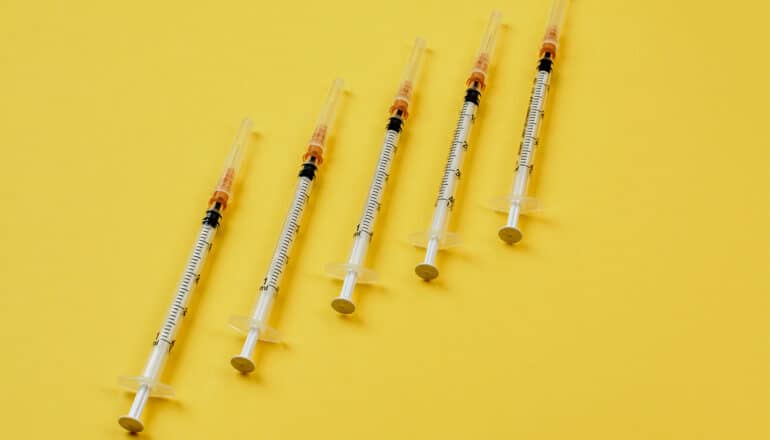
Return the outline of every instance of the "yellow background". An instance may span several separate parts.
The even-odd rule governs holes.
[[[484,208],[485,201],[508,190],[549,1],[387,1],[287,1],[273,2],[3,2],[0,6],[0,201],[4,210],[0,220],[0,379],[3,438],[126,439],[116,420],[127,411],[132,398],[115,385],[118,374],[139,374],[168,304],[240,117],[252,116],[262,134],[253,143],[242,179],[163,379],[176,389],[179,400],[148,403],[144,439],[398,439],[768,439],[768,403],[768,188],[768,6],[766,0],[722,2],[652,0],[632,2],[577,0],[571,5],[552,85],[533,189],[547,209],[536,219],[525,219],[523,244],[507,247],[495,235],[505,218]],[[329,83],[335,76],[346,78],[348,90],[272,319],[288,340],[285,348],[259,344],[256,374],[240,377],[227,362],[244,340],[226,326],[230,313],[248,313],[261,282],[294,187],[300,159]],[[425,36],[430,48],[419,82],[414,112],[401,143],[368,263],[381,273],[382,285],[357,289],[358,314],[345,320],[328,307],[340,285],[322,275],[326,262],[345,260],[381,142],[388,107],[415,35]],[[507,25],[498,41],[488,91],[483,98],[452,220],[465,245],[439,255],[440,279],[427,285],[412,273],[423,253],[406,243],[408,233],[427,228],[468,73],[490,10],[500,7]]]

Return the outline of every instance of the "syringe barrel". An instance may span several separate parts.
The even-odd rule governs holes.
[[[408,118],[409,108],[416,85],[416,81],[426,44],[424,39],[418,37],[415,41],[412,51],[404,71],[390,111],[392,115],[401,117],[404,119]]]
[[[446,204],[450,210],[454,201],[454,196],[462,174],[461,171],[464,155],[469,147],[468,142],[478,106],[476,103],[466,100],[463,104],[455,131],[455,135],[453,139],[440,187],[437,202],[437,213],[439,205]]]
[[[533,166],[536,150],[539,144],[540,133],[542,126],[542,122],[548,93],[550,78],[550,70],[538,70],[537,75],[531,93],[529,106],[526,117],[519,150],[519,157],[517,161],[517,171],[514,179],[512,195],[515,197],[526,195],[527,182]]]
[[[210,204],[219,203],[223,211],[232,199],[232,193],[235,180],[243,160],[253,128],[253,123],[251,119],[245,118],[241,124],[225,163],[224,169],[218,181],[213,194],[209,202]]]
[[[344,81],[338,78],[334,80],[330,89],[308,145],[308,149],[304,157],[306,161],[311,157],[315,158],[315,162],[320,165],[323,161],[323,156],[328,135],[331,131],[339,104],[344,85]]]
[[[295,189],[295,193],[293,198],[276,245],[267,271],[262,289],[274,288],[277,292],[289,258],[289,256],[294,245],[296,235],[299,230],[301,219],[312,189],[313,180],[304,176],[300,176]]]
[[[201,272],[216,234],[216,227],[204,222],[189,257],[181,278],[177,286],[173,301],[169,309],[165,320],[158,334],[156,341],[157,344],[164,342],[168,344],[173,344],[177,333],[181,325],[181,322],[186,313],[189,301],[194,291],[197,286],[198,278]]]
[[[431,223],[430,230],[431,234],[437,234],[440,238],[446,232],[448,224],[449,215],[451,208],[448,204],[443,202],[439,202],[435,208]]]
[[[529,168],[521,167],[517,171],[514,179],[512,191],[512,195],[515,197],[519,197],[525,195],[526,193],[527,186],[530,172]]]
[[[554,0],[552,6],[546,28],[540,52],[540,56],[544,56],[547,52],[555,59],[559,44],[559,40],[565,17],[568,4],[568,0]]]
[[[277,288],[270,285],[263,285],[260,289],[260,294],[249,319],[244,322],[245,326],[236,326],[240,330],[245,331],[246,337],[243,345],[240,354],[231,359],[231,365],[242,372],[251,372],[254,368],[254,364],[252,360],[256,346],[259,340],[269,340],[271,332],[275,335],[274,331],[267,324],[277,292]],[[266,334],[268,339],[265,339]]]
[[[273,305],[276,293],[276,289],[271,286],[264,286],[260,294],[252,313],[252,318],[253,318],[261,322],[267,322]]]
[[[364,265],[365,257],[367,253],[370,242],[370,236],[365,233],[359,233],[354,237],[354,241],[348,261],[348,263],[358,265]]]
[[[393,160],[395,156],[400,135],[399,131],[392,129],[388,129],[386,133],[369,189],[364,208],[356,230],[357,234],[366,235],[368,240],[373,236],[375,223],[380,212],[381,202],[383,198]]]
[[[483,38],[470,75],[467,81],[467,85],[481,90],[485,89],[489,67],[494,49],[498,32],[501,24],[502,14],[498,11],[494,11],[490,17],[488,25]]]
[[[144,369],[142,375],[154,382],[159,380],[159,377],[168,356],[170,345],[165,341],[157,341],[148,359]]]

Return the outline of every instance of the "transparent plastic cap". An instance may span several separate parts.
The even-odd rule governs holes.
[[[231,148],[231,150],[225,163],[224,169],[219,179],[211,201],[218,201],[224,205],[232,198],[232,190],[236,176],[241,166],[245,152],[248,146],[251,134],[253,130],[253,123],[251,119],[245,118],[242,122]]]
[[[541,55],[542,55],[549,51],[554,59],[559,43],[559,39],[564,22],[565,17],[568,4],[568,0],[554,0],[546,27],[546,29],[541,50]]]
[[[479,82],[483,89],[485,82],[495,45],[498,32],[501,25],[502,14],[498,11],[494,11],[490,17],[487,28],[481,43],[468,83]]]
[[[338,78],[334,80],[328,94],[324,105],[320,114],[312,136],[309,143],[310,147],[317,147],[323,150],[328,134],[331,130],[339,104],[344,84],[343,80]]]
[[[399,106],[399,101],[403,101],[408,106],[411,102],[412,97],[416,85],[416,81],[423,55],[427,44],[423,38],[418,37],[415,41],[412,51],[404,71],[396,94],[394,100],[394,107]]]

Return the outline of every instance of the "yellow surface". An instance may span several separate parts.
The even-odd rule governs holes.
[[[538,219],[525,220],[522,245],[504,246],[495,235],[504,218],[483,208],[485,200],[508,190],[548,1],[415,2],[403,0],[377,3],[327,0],[319,2],[143,2],[4,2],[0,7],[0,203],[0,282],[0,379],[3,438],[126,439],[116,419],[127,411],[132,397],[117,388],[115,377],[141,371],[240,118],[252,115],[262,133],[249,154],[247,169],[163,378],[177,389],[178,401],[151,401],[145,414],[145,439],[677,439],[768,439],[768,188],[768,2],[575,1],[570,9],[535,170],[535,191],[547,209]],[[248,313],[261,282],[294,185],[300,157],[331,79],[342,75],[350,88],[283,284],[274,322],[289,340],[285,348],[259,345],[256,375],[237,375],[228,362],[244,340],[225,325],[230,313]],[[382,286],[358,289],[358,312],[351,320],[338,317],[328,306],[340,285],[322,275],[325,263],[345,259],[383,134],[386,113],[415,35],[425,36],[431,49],[418,86],[417,104],[400,147],[369,262],[382,274]],[[464,246],[439,256],[440,278],[431,285],[417,280],[412,269],[422,256],[404,237],[428,224],[468,72],[490,9],[502,7],[505,23],[475,130],[451,226],[465,238]]]

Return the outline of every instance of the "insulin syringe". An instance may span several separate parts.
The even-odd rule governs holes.
[[[490,19],[471,73],[467,81],[467,88],[463,104],[454,134],[442,179],[430,227],[427,231],[415,233],[410,236],[410,240],[415,246],[427,248],[424,261],[415,267],[416,274],[426,281],[432,280],[438,276],[439,272],[436,266],[436,258],[439,249],[453,246],[459,244],[459,236],[455,233],[447,231],[449,216],[455,200],[455,193],[460,180],[463,157],[469,147],[468,140],[475,117],[476,111],[480,103],[480,97],[486,86],[488,70],[501,20],[501,12],[493,12]]]
[[[540,51],[540,59],[538,63],[537,72],[531,94],[516,166],[511,194],[493,200],[491,206],[494,210],[507,214],[507,223],[497,231],[499,236],[507,244],[513,244],[521,241],[522,235],[519,224],[519,215],[539,209],[539,202],[534,198],[527,195],[527,187],[529,178],[534,166],[534,158],[535,150],[539,143],[539,133],[543,117],[550,79],[559,44],[559,40],[567,6],[569,0],[554,0]]]
[[[284,270],[288,262],[289,255],[300,226],[300,220],[307,204],[317,169],[322,163],[326,145],[341,95],[344,81],[337,79],[333,83],[310,140],[299,174],[294,196],[284,223],[256,303],[250,316],[233,316],[230,320],[230,326],[247,335],[241,353],[231,358],[231,365],[237,370],[243,373],[248,373],[254,370],[253,354],[258,340],[275,343],[280,342],[280,337],[277,331],[268,325],[268,320]]]
[[[356,309],[352,297],[356,283],[370,283],[376,281],[377,275],[375,271],[364,266],[366,256],[374,231],[374,225],[380,209],[382,199],[403,126],[406,121],[410,111],[409,107],[414,93],[416,79],[426,43],[422,38],[417,38],[392,105],[384,139],[361,217],[355,231],[353,245],[347,262],[329,264],[326,269],[330,276],[344,281],[339,296],[332,301],[331,305],[338,313],[351,314]]]
[[[167,358],[175,342],[176,335],[181,325],[182,318],[186,315],[190,298],[197,284],[206,258],[209,252],[224,210],[232,200],[232,193],[235,180],[252,131],[252,121],[246,118],[241,125],[222,174],[211,198],[200,230],[174,295],[173,300],[161,327],[156,336],[151,353],[141,376],[120,377],[118,383],[137,393],[128,414],[119,418],[119,425],[131,432],[141,432],[144,428],[141,415],[149,397],[173,397],[173,389],[168,385],[160,382],[160,377]]]

